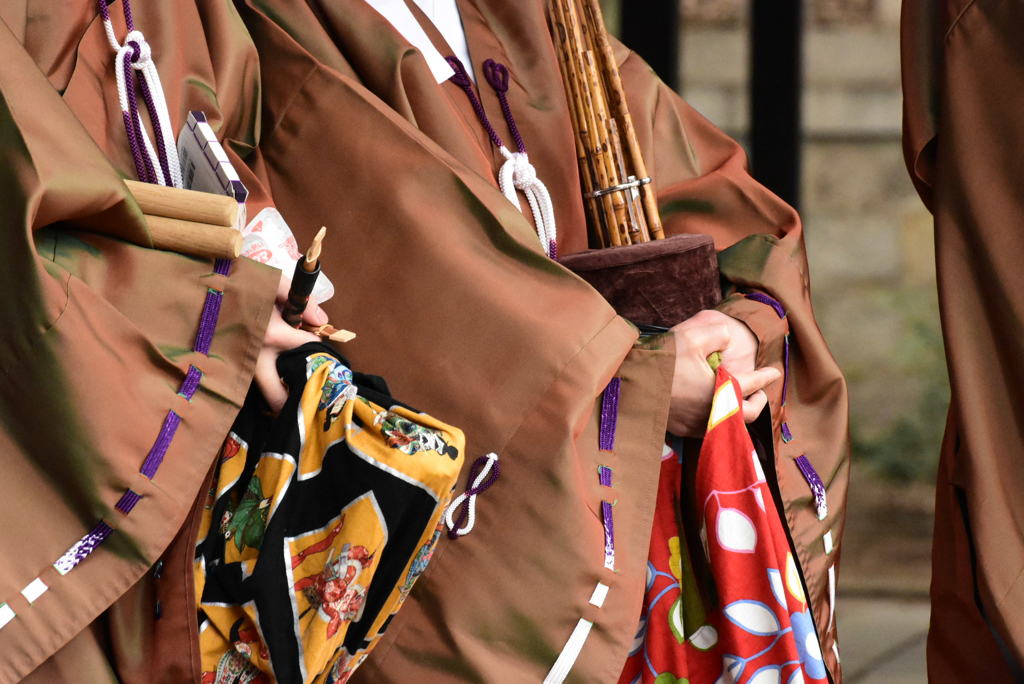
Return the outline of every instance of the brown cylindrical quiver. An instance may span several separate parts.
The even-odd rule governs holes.
[[[716,254],[712,238],[705,235],[679,235],[664,239],[625,246],[591,250],[563,257],[559,261],[597,289],[621,316],[638,325],[671,327],[702,310],[715,307],[722,297]]]

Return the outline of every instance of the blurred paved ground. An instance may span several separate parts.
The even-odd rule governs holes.
[[[927,680],[925,670],[925,642],[928,624],[929,610],[927,599],[901,599],[849,596],[840,596],[838,602],[838,625],[845,684],[924,684]]]
[[[929,616],[928,592],[934,488],[928,483],[898,485],[873,476],[867,468],[856,472],[847,503],[847,526],[843,540],[837,607],[840,652],[845,684],[923,684],[927,682],[925,663],[925,645]]]

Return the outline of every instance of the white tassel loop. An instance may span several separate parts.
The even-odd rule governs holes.
[[[553,205],[549,191],[537,175],[535,167],[530,163],[528,156],[525,152],[511,152],[506,146],[501,146],[499,150],[506,160],[499,170],[498,180],[501,191],[517,209],[522,210],[516,191],[522,191],[527,199],[537,227],[538,236],[543,250],[550,257],[554,257],[553,250],[557,240],[557,230]]]

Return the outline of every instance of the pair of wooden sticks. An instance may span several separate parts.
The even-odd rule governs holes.
[[[234,198],[223,195],[126,180],[126,184],[145,215],[153,247],[203,257],[232,259],[238,257],[242,248],[243,238],[238,226],[239,204]]]
[[[641,153],[634,125],[627,108],[623,87],[598,0],[552,0],[549,6],[549,19],[566,89],[574,132],[583,193],[593,242],[599,247],[627,245],[664,237],[656,196]]]
[[[234,197],[127,180],[126,184],[145,215],[153,247],[201,257],[235,259],[241,254],[243,237],[238,225],[240,208]],[[302,325],[303,329],[335,342],[348,342],[355,338],[355,333],[325,324],[320,326]],[[310,264],[318,266],[320,245],[326,230],[322,228],[305,258],[299,260],[299,267]]]

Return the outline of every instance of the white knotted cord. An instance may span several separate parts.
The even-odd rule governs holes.
[[[155,110],[149,114],[156,119],[165,150],[171,179],[165,179],[159,158],[139,114],[135,113],[142,135],[142,152],[148,156],[154,168],[158,183],[182,188],[181,172],[176,143],[173,136],[171,121],[163,89],[155,63],[152,58],[152,50],[141,31],[134,30],[127,32],[123,45],[116,40],[112,22],[106,17],[103,22],[108,41],[115,53],[115,74],[118,93],[119,105],[123,114],[128,115],[130,111],[124,65],[126,59],[130,60],[134,51],[133,42],[139,46],[139,58],[130,65],[140,73],[147,83]]]
[[[522,210],[516,191],[521,190],[528,201],[537,229],[538,236],[544,252],[550,257],[554,257],[553,249],[557,242],[557,229],[553,205],[549,191],[537,175],[535,167],[530,163],[528,156],[525,152],[512,152],[504,145],[498,148],[506,160],[500,168],[498,176],[499,186],[502,192],[517,209]]]
[[[464,536],[472,532],[475,525],[475,513],[477,497],[481,487],[488,477],[499,458],[497,454],[492,452],[486,455],[486,462],[473,482],[469,483],[466,491],[454,499],[447,508],[444,515],[444,519],[451,535]],[[468,501],[467,519],[465,524],[462,528],[456,529],[455,517],[460,507]]]

